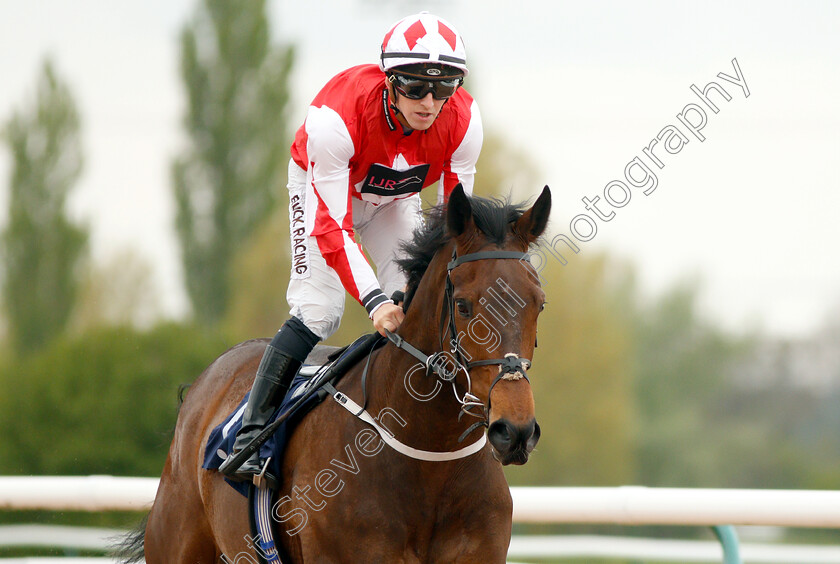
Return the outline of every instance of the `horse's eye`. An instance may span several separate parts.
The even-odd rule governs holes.
[[[462,299],[456,299],[455,303],[457,312],[459,315],[466,318],[471,316],[471,309],[470,305],[466,300]]]
[[[543,302],[540,306],[539,311],[542,312],[544,310],[547,303],[548,302]]]

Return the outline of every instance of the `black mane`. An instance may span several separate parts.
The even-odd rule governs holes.
[[[398,259],[397,264],[407,275],[408,290],[406,294],[405,308],[407,308],[420,281],[437,251],[450,241],[447,225],[446,206],[440,205],[429,209],[425,214],[425,223],[413,233],[411,240],[404,242],[401,246],[404,258]],[[520,218],[526,209],[526,204],[513,204],[506,200],[470,197],[473,220],[476,226],[490,243],[502,245],[511,230],[511,223]]]

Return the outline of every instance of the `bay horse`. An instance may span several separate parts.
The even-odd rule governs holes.
[[[362,365],[350,370],[335,387],[361,404],[404,445],[421,452],[446,453],[465,451],[464,445],[478,445],[471,454],[440,461],[419,460],[387,446],[369,427],[328,397],[303,418],[288,443],[283,462],[280,490],[273,508],[275,537],[291,563],[505,563],[511,533],[512,501],[501,465],[525,463],[539,438],[533,395],[526,373],[536,342],[537,318],[546,298],[525,253],[545,230],[552,202],[547,186],[532,206],[467,196],[458,185],[445,207],[438,208],[405,246],[406,257],[399,262],[408,275],[405,318],[396,338],[427,354],[448,352],[453,369],[434,379],[413,356],[390,342],[370,354],[365,390]],[[257,340],[236,345],[213,362],[192,385],[182,404],[170,450],[146,525],[133,539],[137,549],[144,542],[146,564],[255,563],[245,498],[224,481],[218,472],[201,469],[208,434],[233,411],[250,388],[267,341]]]

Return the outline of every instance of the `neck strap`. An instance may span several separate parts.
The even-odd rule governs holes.
[[[455,460],[467,457],[480,451],[485,445],[487,441],[486,434],[482,433],[480,439],[468,446],[455,451],[441,452],[416,449],[401,442],[387,429],[381,425],[364,409],[343,393],[337,390],[330,383],[326,383],[323,387],[333,398],[337,403],[353,415],[373,427],[387,445],[396,451],[408,457],[418,460],[433,462],[439,462]]]

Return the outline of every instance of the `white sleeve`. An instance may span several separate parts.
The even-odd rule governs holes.
[[[474,176],[476,172],[476,164],[479,157],[483,141],[483,127],[480,113],[477,103],[474,99],[470,108],[470,121],[466,132],[460,144],[453,153],[450,162],[450,170],[457,178],[457,182],[462,184],[466,194],[472,194],[474,183]],[[441,177],[438,189],[438,205],[444,201],[444,194],[448,194],[454,186],[447,186],[444,179],[445,171]]]
[[[307,174],[307,218],[309,234],[315,236],[321,253],[328,265],[336,271],[346,290],[363,305],[379,304],[381,291],[377,278],[354,237],[349,163],[355,152],[354,144],[344,122],[338,113],[326,106],[318,107],[310,106],[305,123],[307,138],[307,154],[310,162]]]

